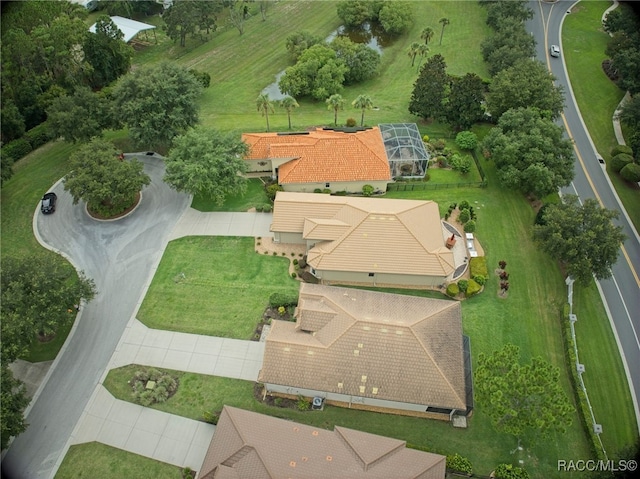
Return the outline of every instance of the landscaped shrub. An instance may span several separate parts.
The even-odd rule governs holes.
[[[296,258],[297,259],[293,259],[293,263],[295,267],[296,266],[298,265],[298,259]]]
[[[153,368],[147,368],[136,371],[134,378],[130,381],[133,391],[133,395],[142,406],[149,406],[152,404],[165,402],[168,398],[176,392],[178,385],[176,379],[166,373]],[[156,382],[151,388],[150,381]]]
[[[317,284],[319,283],[319,279],[308,271],[303,271],[299,273],[299,277],[305,281],[306,283]]]
[[[627,145],[623,145],[619,144],[620,145],[617,145],[611,149],[611,156],[614,157],[619,154],[624,154],[633,155],[633,151],[631,147]]]
[[[208,423],[211,424],[217,425],[219,419],[220,413],[220,412],[203,411],[203,421]]]
[[[428,137],[430,136],[425,134],[422,138],[422,139],[424,143],[428,143],[430,138]]]
[[[486,257],[482,256],[477,256],[479,257],[474,257],[470,259],[470,271],[471,277],[479,276],[488,277],[488,269],[486,259]]]
[[[331,194],[331,190],[332,189],[326,188],[322,190],[322,193],[325,194]]]
[[[468,233],[472,233],[475,232],[476,228],[476,224],[474,220],[470,219],[467,223],[464,224],[464,232]]]
[[[279,191],[283,191],[283,190],[282,186],[281,186],[276,183],[266,186],[265,190],[266,194],[270,201],[274,202],[277,192]]]
[[[446,456],[446,468],[449,470],[468,474],[472,474],[472,465],[469,459],[460,455],[456,453],[455,454]]]
[[[437,139],[435,140],[431,140],[429,143],[434,150],[437,151],[443,151],[446,145],[446,141],[443,139]]]
[[[28,142],[33,150],[37,149],[55,138],[55,137],[51,132],[47,123],[45,122],[38,125],[25,133],[22,138]]]
[[[258,205],[255,207],[256,211],[257,212],[262,212],[264,207],[263,205]]]
[[[314,193],[322,193],[322,189],[318,188],[316,188],[315,190],[314,188]]]
[[[348,127],[355,127],[357,124],[356,120],[353,118],[351,117],[346,119],[345,125]]]
[[[469,297],[474,295],[478,293],[482,289],[481,285],[477,283],[474,279],[469,279],[468,282],[467,288],[465,293],[466,297]]]
[[[469,281],[464,279],[462,279],[458,281],[458,287],[460,291],[460,292],[464,293],[467,291],[469,283]]]
[[[273,208],[272,205],[268,204],[264,204],[262,210],[263,212],[267,213],[271,212]]]
[[[455,140],[456,145],[463,150],[474,150],[477,146],[478,142],[476,134],[470,131],[462,131],[457,134]]]
[[[343,190],[341,191],[339,191],[334,194],[337,196],[345,196],[347,195],[347,191]]]
[[[471,216],[469,210],[467,209],[461,209],[458,217],[458,221],[463,224],[465,224],[469,221]]]
[[[546,220],[544,218],[545,212],[547,209],[549,205],[545,203],[541,206],[536,215],[534,222],[535,225],[544,225],[546,224]]]
[[[458,205],[459,209],[461,210],[465,209],[469,209],[470,205],[468,201],[466,200],[462,200]]]
[[[529,479],[530,477],[527,471],[521,467],[515,466],[511,464],[503,464],[498,465],[495,470],[495,474],[494,475],[495,479]]]
[[[505,269],[507,264],[506,261],[502,260],[500,260],[498,264],[500,268],[504,270]]]
[[[297,409],[300,411],[308,411],[311,407],[311,403],[304,396],[300,395],[298,396],[297,405]]]
[[[269,306],[273,308],[278,308],[282,306],[287,307],[293,306],[297,306],[298,301],[298,297],[297,293],[291,293],[275,292],[270,295],[269,300]]]
[[[451,283],[447,286],[446,293],[449,297],[454,297],[458,295],[460,291],[458,285],[455,283]]]
[[[33,150],[30,143],[23,138],[12,141],[3,146],[1,152],[2,157],[6,156],[12,158],[15,162],[25,156]]]
[[[295,279],[296,279],[297,276],[295,272],[292,272],[291,275],[292,278]]]
[[[302,269],[306,268],[307,264],[305,255],[304,257],[303,255],[302,259],[299,260],[299,267]]]
[[[454,210],[457,206],[457,203],[451,203],[448,208],[450,212]]]
[[[611,166],[612,170],[618,173],[628,164],[633,163],[634,159],[630,154],[620,153],[612,158],[611,162]]]
[[[473,280],[481,286],[482,286],[486,283],[487,279],[486,276],[480,275],[473,275]]]
[[[630,163],[625,166],[620,172],[621,177],[627,181],[632,182],[640,182],[640,165],[634,163]]]
[[[362,192],[365,197],[368,197],[372,195],[374,191],[374,187],[372,185],[366,184],[362,187]]]

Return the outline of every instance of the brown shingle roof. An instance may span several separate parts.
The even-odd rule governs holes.
[[[304,238],[328,240],[317,243],[308,253],[308,263],[318,270],[370,272],[435,276],[449,276],[455,269],[454,253],[444,245],[441,222],[437,203],[430,201],[334,196],[309,193],[277,192],[271,230],[278,232],[301,232]]]
[[[224,406],[215,433],[200,470],[200,479],[267,479],[306,478],[310,479],[333,478],[357,479],[362,478],[399,479],[420,477],[426,479],[444,479],[446,457],[439,455],[408,449],[403,441],[335,426],[334,432],[227,406]]]
[[[460,304],[459,302],[302,283],[296,323],[275,320],[266,341],[263,365],[258,381],[267,383],[358,396],[446,408],[466,409],[464,358]]]
[[[244,133],[241,138],[248,144],[250,149],[246,159],[258,159],[293,158],[278,168],[279,184],[357,181],[391,181],[391,176],[384,145],[378,127],[362,131],[347,133],[338,131],[318,129],[303,135],[279,135],[275,133]]]

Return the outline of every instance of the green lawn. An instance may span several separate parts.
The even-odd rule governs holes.
[[[269,296],[275,292],[297,292],[300,283],[288,276],[289,259],[254,253],[254,239],[233,237],[187,237],[170,242],[166,249],[157,271],[138,314],[138,319],[151,328],[242,339],[250,338],[268,302]]]
[[[182,468],[164,463],[103,444],[93,442],[84,444],[71,446],[55,476],[55,479],[107,479],[124,478],[147,479],[182,479]]]
[[[205,212],[220,211],[228,211],[241,212],[246,211],[253,207],[261,205],[270,204],[270,202],[266,195],[264,188],[264,184],[260,178],[250,178],[247,183],[247,192],[243,195],[226,195],[223,205],[219,206],[209,198],[198,196],[194,196],[191,206],[195,209]]]
[[[189,40],[185,49],[175,45],[158,31],[159,43],[137,53],[134,62],[139,65],[153,63],[163,59],[173,59],[182,65],[211,73],[212,84],[204,93],[201,104],[201,121],[204,125],[226,130],[263,131],[266,127],[265,119],[255,109],[255,99],[263,88],[273,82],[276,74],[292,64],[284,45],[287,34],[300,30],[307,30],[316,35],[326,37],[340,25],[335,2],[292,0],[271,4],[266,22],[262,22],[259,14],[245,21],[245,32],[241,37],[236,29],[224,28],[214,34],[208,42],[202,43],[199,39]],[[412,87],[417,75],[406,52],[411,42],[420,40],[420,31],[429,25],[438,33],[430,45],[432,54],[441,53],[450,67],[450,73],[461,74],[472,71],[487,79],[488,74],[480,53],[480,43],[489,30],[485,24],[486,12],[475,2],[424,2],[414,1],[412,5],[415,21],[408,34],[400,37],[384,50],[380,72],[377,77],[366,82],[346,88],[342,94],[349,102],[360,94],[370,94],[379,111],[368,111],[364,121],[368,124],[407,120],[407,109]],[[332,123],[333,116],[324,103],[298,99],[301,106],[292,113],[293,129]],[[271,130],[287,130],[287,114],[281,110],[270,116]],[[446,16],[452,23],[446,27],[442,46],[438,45],[440,26],[437,20]],[[340,123],[350,116],[357,117],[359,112],[349,106],[338,115]],[[270,49],[256,48],[257,45],[269,45]]]
[[[611,158],[610,149],[617,144],[612,125],[612,116],[618,104],[624,95],[623,91],[610,81],[601,68],[602,61],[607,58],[604,52],[610,37],[601,28],[601,14],[611,3],[607,1],[579,2],[573,14],[566,16],[563,29],[563,51],[573,90],[583,118],[596,147],[606,161]],[[640,230],[640,188],[624,181],[607,166],[609,176],[624,206],[636,229]]]

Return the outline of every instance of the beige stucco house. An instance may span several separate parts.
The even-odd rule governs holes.
[[[337,426],[331,431],[232,407],[224,406],[212,440],[198,475],[199,479],[281,479],[288,478],[313,479],[322,478],[345,479],[445,479],[446,456],[406,448],[406,441],[384,437]]]
[[[305,244],[307,249],[307,260],[313,274],[323,283],[349,283],[381,286],[386,285],[433,288],[444,284],[451,279],[456,269],[456,260],[452,251],[447,248],[437,203],[429,201],[336,196],[308,193],[277,192],[271,229],[274,235],[274,242]]]
[[[312,131],[295,133],[244,133],[241,138],[249,147],[249,152],[245,158],[248,173],[262,172],[278,181],[285,191],[312,192],[317,189],[339,192],[361,193],[364,185],[370,185],[377,191],[386,191],[387,184],[392,180],[384,144],[379,129],[375,127],[349,132],[318,128]]]
[[[290,397],[322,397],[328,403],[346,407],[449,420],[454,416],[468,416],[473,408],[470,350],[468,337],[463,337],[460,302],[302,283],[294,322],[273,320],[266,342],[262,368],[258,380],[264,384],[266,394]]]

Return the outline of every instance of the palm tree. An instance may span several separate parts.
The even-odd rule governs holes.
[[[334,109],[334,125],[338,126],[337,125],[337,116],[338,110],[343,109],[345,101],[343,97],[339,94],[334,94],[327,98],[326,101],[329,110]]]
[[[262,115],[266,117],[267,128],[267,132],[270,130],[269,125],[269,118],[268,116],[269,112],[274,112],[273,104],[270,99],[268,94],[262,94],[257,97],[256,102],[257,109]]]
[[[361,122],[361,126],[365,125],[364,124],[364,118],[365,110],[373,108],[373,103],[370,96],[361,94],[352,102],[352,106],[356,108],[360,108],[362,111]]]
[[[434,32],[434,30],[430,27],[426,27],[421,33],[421,34],[420,38],[425,40],[425,45],[427,45],[429,41],[433,38]]]
[[[429,52],[429,47],[425,44],[420,44],[418,50],[418,54],[420,58],[419,64],[417,68],[419,70],[421,63],[423,59]]]
[[[287,96],[280,100],[279,105],[287,111],[288,118],[289,130],[291,130],[291,121],[290,117],[291,111],[295,108],[299,107],[299,106],[298,102],[294,98],[290,96]]]
[[[450,24],[450,20],[448,18],[444,17],[439,20],[440,25],[441,23],[442,25],[442,29],[441,33],[440,42],[439,44],[441,45],[444,31],[445,26],[449,25]]]
[[[408,57],[412,58],[412,62],[411,66],[413,67],[414,65],[415,59],[418,53],[418,48],[419,50],[420,44],[417,42],[412,42],[409,48],[408,53]]]

